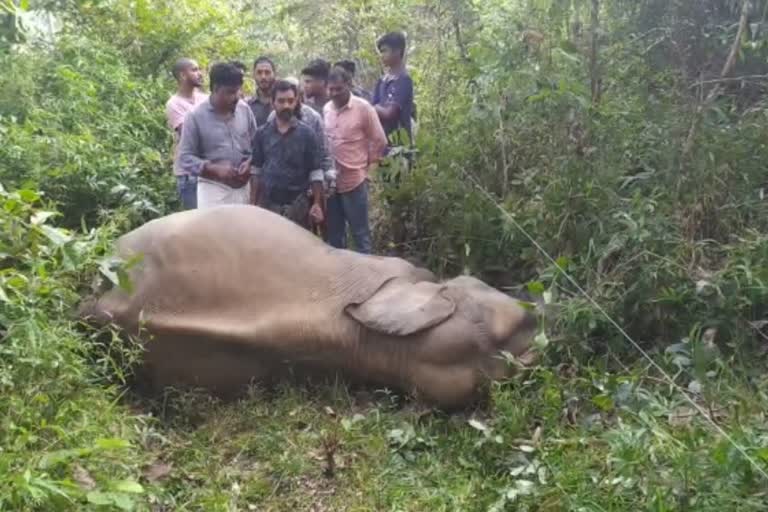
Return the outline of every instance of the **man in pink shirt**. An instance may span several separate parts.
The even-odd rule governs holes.
[[[177,189],[183,209],[195,209],[197,205],[197,178],[182,170],[178,161],[178,145],[183,124],[186,114],[198,104],[208,98],[207,94],[200,91],[203,81],[203,75],[198,65],[194,60],[183,58],[174,65],[173,72],[174,77],[177,81],[177,92],[169,98],[166,104],[166,116],[168,125],[173,133],[173,144],[172,148],[173,160],[173,169],[177,182]]]
[[[372,245],[368,214],[368,188],[367,177],[375,170],[387,144],[386,136],[374,107],[364,100],[351,94],[352,82],[350,75],[343,69],[335,69],[328,77],[328,92],[331,100],[324,106],[324,122],[330,153],[335,162],[338,175],[336,181],[336,193],[330,196],[327,203],[328,242],[334,247],[346,249],[346,225],[349,224],[356,250],[362,253],[371,253]]]

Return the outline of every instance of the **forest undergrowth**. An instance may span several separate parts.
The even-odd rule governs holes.
[[[0,86],[0,290],[0,510],[519,511],[678,511],[765,510],[768,505],[768,375],[768,244],[765,187],[767,39],[762,36],[767,2],[645,0],[438,2],[399,0],[390,9],[359,0],[341,0],[326,8],[298,0],[279,1],[255,10],[246,2],[23,2],[3,17]],[[204,64],[223,58],[251,59],[264,51],[276,57],[280,72],[293,73],[310,57],[355,57],[365,86],[380,73],[371,41],[383,31],[407,26],[420,115],[417,164],[396,189],[374,178],[378,251],[389,251],[387,201],[405,211],[408,239],[399,249],[446,277],[466,272],[542,305],[541,361],[493,387],[489,403],[454,415],[431,409],[386,390],[354,388],[335,381],[250,389],[242,399],[225,403],[203,392],[171,390],[159,397],[141,397],[127,385],[141,350],[124,344],[111,331],[95,332],[74,321],[74,309],[98,272],[119,283],[125,276],[109,265],[109,246],[120,233],[178,208],[169,163],[170,140],[161,109],[173,86],[166,71],[175,58],[189,54]],[[29,13],[46,7],[62,27],[49,41],[34,33]],[[615,326],[619,325],[651,359],[646,358]]]

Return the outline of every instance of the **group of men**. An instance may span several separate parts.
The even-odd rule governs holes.
[[[256,58],[252,71],[257,90],[251,98],[244,97],[242,90],[246,68],[239,62],[216,63],[209,69],[210,95],[202,93],[203,75],[197,63],[190,59],[180,59],[172,70],[179,86],[166,105],[167,121],[174,135],[174,169],[181,203],[185,209],[202,208],[225,204],[254,204],[271,210],[308,229],[325,225],[324,238],[333,247],[346,248],[346,232],[349,225],[357,252],[370,253],[372,246],[368,215],[368,180],[391,145],[390,136],[406,132],[411,143],[414,112],[413,83],[404,66],[406,42],[403,33],[391,32],[378,39],[377,46],[386,72],[378,81],[372,95],[353,83],[355,70],[354,62],[344,60],[331,64],[321,59],[312,60],[301,72],[302,82],[290,77],[278,78],[276,65],[269,57]]]

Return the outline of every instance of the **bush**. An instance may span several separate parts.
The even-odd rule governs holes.
[[[25,109],[6,104],[0,115],[4,122],[0,140],[0,180],[10,187],[32,187],[60,205],[65,227],[76,227],[83,221],[91,227],[108,212],[129,205],[136,223],[166,213],[175,205],[173,179],[170,169],[170,136],[163,119],[164,89],[159,81],[139,80],[131,75],[116,50],[93,44],[90,40],[73,37],[63,39],[55,51],[49,54],[38,54],[26,61],[10,56],[3,59],[12,72],[3,76],[3,82],[12,83],[20,78],[33,85]]]
[[[10,193],[0,188],[0,304],[0,411],[0,501],[0,510],[69,510],[90,504],[111,505],[127,510],[145,490],[137,481],[141,459],[136,437],[142,423],[117,404],[119,388],[105,377],[119,375],[120,367],[89,343],[70,318],[80,295],[82,272],[93,272],[113,233],[107,226],[80,236],[51,223],[60,216],[57,212],[40,208],[41,196],[33,190],[25,189]],[[116,349],[128,356],[132,355],[116,345]]]

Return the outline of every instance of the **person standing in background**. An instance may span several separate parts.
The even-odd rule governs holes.
[[[179,164],[178,149],[181,132],[185,117],[194,107],[207,99],[208,95],[202,92],[203,76],[199,66],[193,59],[183,58],[177,61],[172,69],[172,73],[177,82],[177,90],[168,100],[165,107],[167,123],[172,132],[173,141],[172,148],[173,172],[176,178],[178,195],[183,209],[195,209],[197,205],[197,178],[182,169]]]
[[[399,32],[390,32],[378,39],[377,45],[382,63],[385,69],[385,75],[378,80],[375,88],[372,102],[378,114],[385,132],[391,144],[406,146],[412,146],[412,122],[414,95],[413,82],[404,65],[406,42],[405,36]],[[405,132],[407,140],[400,139],[396,134],[402,128]]]
[[[197,190],[197,201],[199,209],[225,204],[248,204],[250,200],[250,165],[252,153],[252,141],[256,131],[256,123],[249,107],[240,97],[243,80],[243,73],[231,63],[218,63],[211,67],[210,74],[211,95],[207,100],[198,105],[187,116],[182,129],[179,154],[180,165],[183,171],[198,177]]]
[[[301,72],[303,79],[303,84],[304,102],[309,106],[322,115],[324,106],[328,100],[327,85],[328,76],[330,72],[330,66],[328,62],[322,59],[315,59],[308,64]]]
[[[324,219],[322,203],[324,199],[322,162],[319,141],[311,128],[296,117],[299,112],[297,85],[280,79],[275,84],[272,95],[275,117],[257,130],[253,143],[251,203],[268,209],[291,220],[306,229],[310,229],[310,221],[316,224],[322,223]],[[311,200],[309,192],[311,187]]]
[[[235,60],[231,61],[232,66],[233,65],[245,76],[246,72],[246,68],[245,64],[241,61],[237,60]],[[245,98],[243,89],[241,88],[239,95],[239,97],[242,101]]]
[[[401,179],[401,171],[410,169],[413,162],[412,148],[414,144],[413,133],[414,95],[413,82],[406,69],[405,62],[406,38],[402,32],[390,32],[379,38],[376,44],[385,73],[377,82],[373,95],[373,103],[388,139],[389,145],[385,151],[388,155],[392,146],[406,147],[406,152],[402,154],[403,160],[399,157],[388,166],[387,172],[382,173],[382,181],[391,183],[397,190]],[[391,221],[391,236],[396,254],[402,250],[407,238],[406,220],[409,216],[409,205],[393,199],[392,195],[385,195],[384,199],[389,205]]]
[[[374,108],[363,99],[351,94],[352,81],[350,76],[345,70],[336,68],[329,76],[328,87],[331,100],[325,106],[324,120],[331,151],[338,174],[336,192],[328,198],[328,242],[335,248],[346,248],[346,227],[349,223],[357,252],[369,254],[372,250],[372,244],[368,212],[368,176],[375,171],[387,142],[384,131]]]
[[[276,68],[274,62],[269,58],[265,56],[260,56],[254,61],[253,72],[253,76],[256,86],[256,90],[254,96],[249,99],[248,102],[258,126],[265,125],[272,111],[272,89],[274,86],[276,78]]]
[[[352,60],[341,60],[334,63],[334,68],[339,68],[345,70],[350,76],[352,80],[352,84],[351,93],[356,96],[366,100],[368,103],[372,103],[372,95],[366,90],[355,83],[356,65]]]

